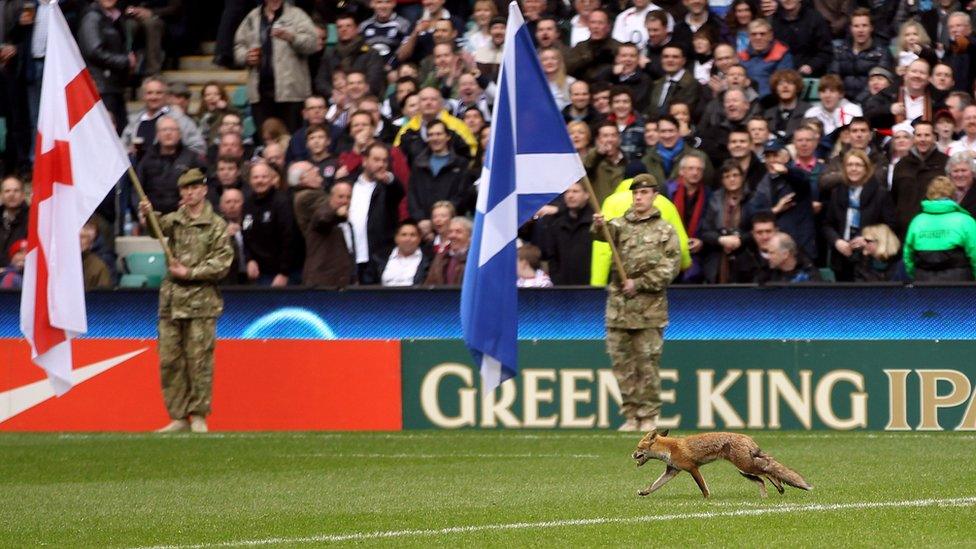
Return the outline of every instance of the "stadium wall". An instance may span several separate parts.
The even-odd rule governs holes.
[[[430,428],[593,429],[617,427],[619,395],[603,345],[603,291],[588,289],[522,291],[520,295],[520,376],[491,395],[480,395],[478,376],[460,339],[456,290],[228,291],[226,314],[219,323],[212,426],[215,430],[390,430]],[[829,286],[796,288],[715,287],[671,289],[672,326],[668,327],[662,375],[665,401],[663,424],[686,429],[975,430],[976,426],[975,291],[967,287]],[[159,388],[155,346],[156,294],[150,291],[114,291],[89,294],[89,335],[74,342],[78,386],[62,398],[54,398],[41,371],[29,363],[29,349],[17,331],[19,294],[0,294],[0,431],[146,431],[166,421]]]

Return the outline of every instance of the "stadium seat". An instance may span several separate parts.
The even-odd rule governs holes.
[[[243,134],[244,138],[248,138],[253,137],[256,133],[257,129],[254,120],[252,116],[246,116],[243,120],[242,124],[243,126]]]
[[[327,47],[336,45],[338,41],[336,24],[331,23],[327,25],[327,34],[325,46]]]
[[[813,78],[804,78],[804,87],[802,95],[802,99],[811,102],[815,102],[819,101],[819,79]]]
[[[834,271],[830,268],[820,268],[819,273],[823,282],[836,282],[836,277]]]
[[[4,117],[0,117],[0,153],[6,153],[7,133],[7,119]]]
[[[232,106],[239,110],[243,110],[248,106],[249,102],[248,103],[247,87],[243,85],[239,85],[233,91],[230,98]]]
[[[125,260],[126,268],[129,274],[141,275],[146,278],[148,287],[159,287],[167,272],[166,262],[164,254],[160,253],[152,253],[136,252],[126,256]]]
[[[119,282],[119,288],[143,288],[148,286],[148,280],[147,276],[139,274],[123,274]]]

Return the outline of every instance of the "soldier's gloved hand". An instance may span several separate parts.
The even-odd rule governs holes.
[[[627,278],[623,285],[622,290],[625,296],[633,298],[637,293],[634,279]]]

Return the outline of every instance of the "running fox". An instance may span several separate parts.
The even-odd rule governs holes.
[[[642,438],[632,456],[639,468],[652,458],[660,460],[667,464],[665,472],[647,488],[638,491],[638,496],[645,496],[657,490],[682,471],[688,471],[697,483],[704,497],[708,498],[710,494],[706,483],[699,471],[699,467],[721,458],[729,461],[737,468],[742,476],[758,484],[761,496],[766,497],[768,493],[762,477],[766,477],[782,495],[784,491],[782,483],[804,490],[812,490],[812,486],[796,472],[779,463],[760,449],[752,438],[745,435],[725,432],[700,434],[682,438],[668,437],[669,431],[652,430]]]

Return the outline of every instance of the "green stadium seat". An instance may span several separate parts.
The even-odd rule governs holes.
[[[239,85],[233,91],[230,98],[232,106],[239,110],[244,110],[249,104],[248,100],[247,87],[244,85]]]
[[[165,255],[161,253],[136,252],[128,255],[125,259],[126,268],[129,274],[141,275],[147,278],[147,286],[152,287],[159,287],[167,272]]]
[[[338,40],[336,24],[330,22],[327,27],[326,47],[333,46],[337,44]]]
[[[819,79],[813,78],[804,78],[804,87],[802,95],[802,99],[811,102],[819,101]]]
[[[819,273],[823,282],[836,282],[836,277],[834,271],[830,268],[820,268]]]
[[[139,274],[123,274],[120,279],[119,284],[119,288],[143,288],[148,286],[148,280],[147,276]]]
[[[256,133],[257,129],[254,120],[252,116],[248,116],[244,118],[242,123],[243,127],[243,136],[246,138],[253,137]]]
[[[6,153],[7,135],[7,119],[4,117],[0,117],[0,153]]]

